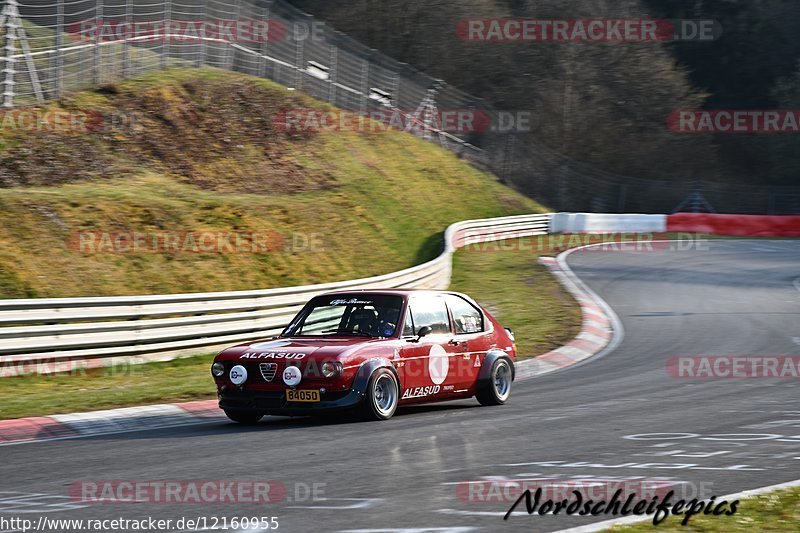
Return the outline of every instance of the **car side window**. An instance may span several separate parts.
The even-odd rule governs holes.
[[[466,334],[484,331],[483,315],[479,309],[461,297],[453,295],[447,295],[447,304],[452,314],[455,326],[455,330],[457,334]]]
[[[429,326],[434,334],[450,333],[450,323],[446,305],[443,298],[437,295],[432,296],[418,296],[413,299],[410,306],[413,314],[414,327],[418,333],[423,326]]]
[[[402,334],[403,337],[411,337],[415,336],[415,332],[413,318],[410,306],[409,306],[406,314],[405,321]]]

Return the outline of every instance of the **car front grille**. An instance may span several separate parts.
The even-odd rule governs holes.
[[[262,376],[264,380],[268,382],[272,382],[275,377],[277,370],[277,363],[260,363],[259,367]]]

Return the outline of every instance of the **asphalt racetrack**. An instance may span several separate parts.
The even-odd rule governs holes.
[[[0,513],[9,517],[27,511],[30,517],[84,518],[278,517],[281,531],[556,531],[613,517],[529,516],[522,510],[503,521],[511,501],[481,501],[463,483],[491,479],[574,479],[660,480],[675,487],[678,495],[707,497],[800,479],[800,392],[798,379],[688,379],[669,376],[666,361],[678,355],[788,355],[800,353],[800,241],[718,240],[686,251],[622,252],[577,251],[567,261],[577,275],[615,310],[625,330],[619,347],[574,368],[516,384],[509,405],[495,408],[481,407],[473,400],[403,409],[391,421],[378,423],[316,422],[303,419],[267,418],[251,429],[221,420],[190,427],[2,447]],[[82,480],[235,480],[276,480],[288,487],[287,499],[273,505],[111,504],[79,505],[67,498],[71,485]],[[308,498],[307,490],[315,484],[321,501]]]

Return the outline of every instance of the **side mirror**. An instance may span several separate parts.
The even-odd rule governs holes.
[[[417,335],[418,340],[432,333],[432,328],[429,326],[423,326],[418,330]]]

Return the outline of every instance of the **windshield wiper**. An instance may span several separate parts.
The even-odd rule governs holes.
[[[320,333],[329,334],[333,333],[338,334],[345,334],[361,336],[365,336],[370,338],[374,338],[374,336],[366,332],[359,331],[355,331],[343,329],[334,329],[330,330],[324,330]]]

